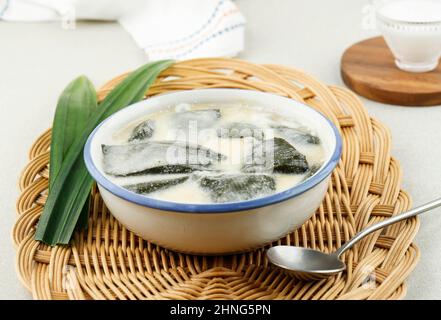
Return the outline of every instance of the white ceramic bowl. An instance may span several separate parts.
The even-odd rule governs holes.
[[[330,175],[340,159],[342,145],[341,138],[335,126],[319,112],[294,100],[271,94],[253,91],[234,89],[205,89],[176,92],[153,97],[130,106],[116,113],[101,123],[91,134],[85,146],[84,158],[88,170],[97,183],[105,204],[114,216],[129,229],[143,238],[166,248],[182,252],[198,254],[220,254],[242,252],[267,244],[282,237],[302,225],[318,208],[326,192]],[[314,175],[303,182],[287,190],[257,199],[238,202],[207,204],[180,203],[158,200],[131,192],[111,182],[103,173],[101,143],[111,134],[128,123],[141,117],[183,102],[190,103],[216,103],[240,101],[264,107],[270,111],[293,117],[315,130],[324,145],[326,160],[323,166]]]

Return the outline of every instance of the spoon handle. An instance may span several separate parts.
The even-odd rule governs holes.
[[[395,223],[409,218],[425,212],[437,207],[441,206],[441,198],[438,199],[403,213],[382,221],[378,223],[374,224],[359,232],[351,239],[339,248],[334,254],[340,257],[343,253],[349,249],[355,244],[362,239],[373,232],[388,226]]]

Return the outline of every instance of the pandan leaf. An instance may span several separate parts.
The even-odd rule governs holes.
[[[91,116],[83,131],[73,142],[67,153],[51,187],[44,209],[37,227],[35,239],[50,245],[63,244],[69,243],[85,203],[88,198],[93,181],[86,168],[82,157],[83,149],[88,137],[95,127],[106,118],[117,111],[129,105],[142,100],[147,90],[161,72],[173,63],[170,59],[147,64],[134,71],[111,91]]]

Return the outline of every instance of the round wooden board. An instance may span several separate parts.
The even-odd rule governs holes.
[[[426,106],[441,105],[441,63],[434,71],[423,73],[411,73],[402,71],[396,67],[393,56],[382,37],[375,37],[355,44],[346,50],[342,57],[341,66],[341,72],[343,80],[348,87],[359,94],[369,99],[388,104],[410,106]]]

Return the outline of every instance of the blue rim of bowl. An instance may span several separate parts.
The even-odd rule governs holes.
[[[335,125],[320,112],[312,108],[307,105],[291,99],[274,94],[277,97],[290,100],[312,110],[324,119],[333,130],[335,138],[335,148],[330,158],[315,174],[299,184],[286,190],[260,198],[237,202],[218,203],[210,204],[179,203],[170,201],[159,200],[135,193],[115,184],[105,177],[94,164],[91,155],[91,147],[92,141],[96,133],[103,125],[121,112],[137,104],[131,105],[113,114],[101,122],[92,132],[89,136],[84,148],[84,159],[86,167],[90,174],[99,185],[114,195],[125,200],[142,206],[165,211],[169,211],[185,213],[204,213],[208,214],[213,213],[231,213],[241,211],[254,209],[271,205],[287,200],[303,193],[314,187],[328,177],[332,172],[338,163],[342,152],[342,139]],[[263,93],[267,95],[272,93]]]

